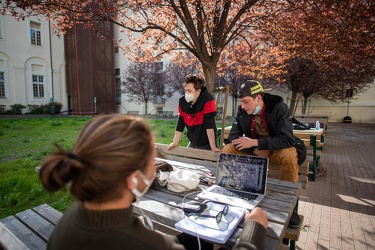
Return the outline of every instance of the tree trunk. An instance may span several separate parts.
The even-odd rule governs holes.
[[[294,111],[296,104],[296,99],[298,94],[297,92],[293,92],[292,90],[292,95],[290,103],[290,115],[292,116],[294,115]]]
[[[145,101],[144,111],[145,117],[147,115],[148,109],[148,103],[149,102]]]
[[[218,64],[213,62],[208,65],[203,65],[203,71],[206,83],[206,86],[208,90],[211,94],[213,94],[215,89],[216,69],[216,65]]]
[[[235,108],[236,104],[235,106],[236,102],[235,97],[232,96],[232,117],[235,117],[235,113],[236,107]]]
[[[237,97],[233,97],[232,95],[232,117],[234,118],[237,112],[238,104],[238,99]]]
[[[306,110],[308,101],[308,97],[304,97],[302,109],[302,114],[306,114]]]

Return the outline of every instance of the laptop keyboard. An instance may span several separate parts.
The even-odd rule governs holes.
[[[253,200],[254,200],[259,196],[257,195],[234,190],[228,190],[220,187],[216,187],[212,189],[211,192],[228,196],[232,197],[239,198],[250,201]]]

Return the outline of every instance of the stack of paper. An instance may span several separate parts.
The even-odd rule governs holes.
[[[204,217],[200,217],[199,214],[192,214],[188,216],[181,220],[175,224],[176,229],[186,233],[194,236],[199,235],[199,237],[206,240],[211,242],[216,243],[224,244],[232,234],[242,219],[245,213],[246,209],[232,206],[230,206],[227,214],[223,216],[221,221],[217,223],[215,218]],[[216,216],[219,212],[223,210],[225,204],[221,204],[212,202],[207,202],[208,209],[201,213],[202,214]]]

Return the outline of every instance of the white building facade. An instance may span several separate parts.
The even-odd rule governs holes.
[[[64,41],[63,36],[58,37],[52,33],[52,24],[48,21],[34,17],[21,21],[17,21],[14,17],[0,15],[0,105],[4,105],[8,110],[12,104],[33,105],[39,105],[54,101],[63,104],[62,110],[67,107],[65,76]],[[23,113],[28,111],[26,108]]]

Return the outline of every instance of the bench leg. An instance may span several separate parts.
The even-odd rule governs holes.
[[[314,181],[314,182],[316,181],[317,167],[317,159],[315,159],[314,161],[313,159],[313,164],[310,165],[310,169],[312,172],[311,179],[309,178],[310,181]]]
[[[317,155],[316,159],[315,159],[312,168],[313,166],[312,170],[313,172],[312,181],[316,181],[316,179],[318,168],[320,161],[320,157],[318,156]]]
[[[295,250],[296,248],[296,242],[294,240],[290,240],[290,250]]]
[[[290,240],[290,250],[295,250],[296,248],[296,244],[295,240]],[[294,212],[298,214],[299,199],[298,198],[296,204],[294,208]]]
[[[297,200],[294,210],[295,213],[298,213],[299,199],[297,199]]]

